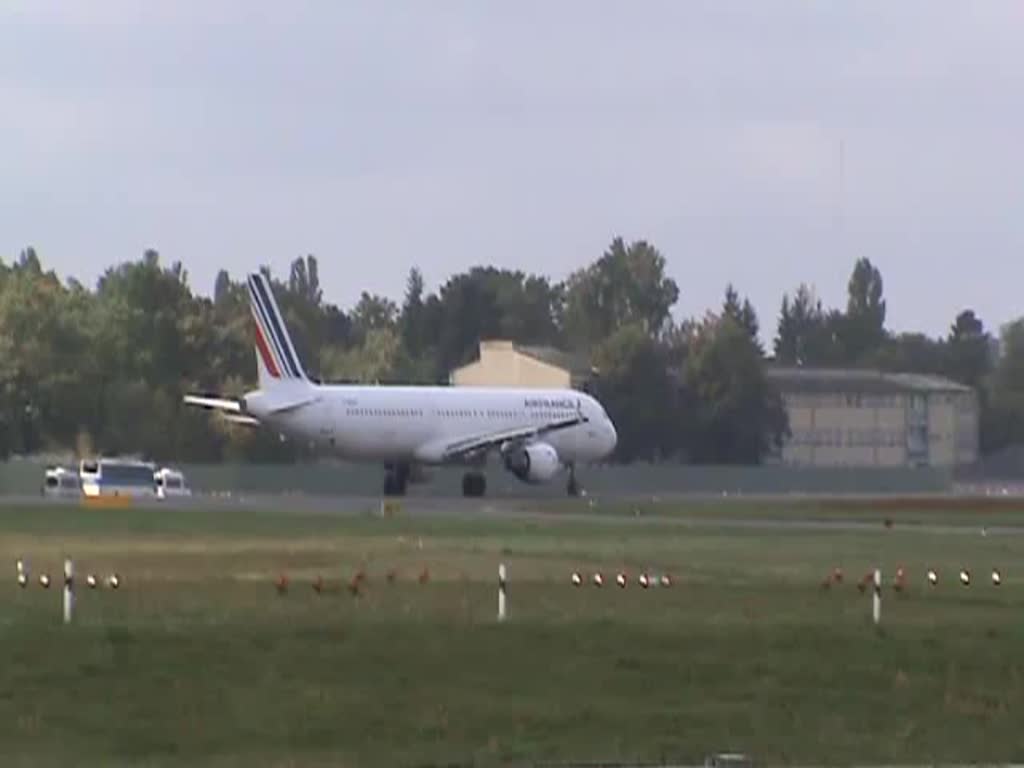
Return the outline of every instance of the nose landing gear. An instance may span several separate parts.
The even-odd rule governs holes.
[[[485,495],[486,489],[486,478],[482,473],[470,472],[463,475],[462,486],[462,492],[464,497],[481,497]]]
[[[567,486],[567,492],[568,496],[573,497],[579,496],[581,490],[575,474],[575,465],[569,464],[569,476]]]
[[[407,489],[410,472],[410,467],[406,464],[398,464],[385,466],[385,475],[383,492],[385,496],[404,496]]]

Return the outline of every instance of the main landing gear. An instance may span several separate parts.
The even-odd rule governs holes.
[[[569,476],[567,486],[567,492],[568,496],[573,497],[579,496],[581,490],[575,475],[575,465],[569,465]]]
[[[464,497],[483,497],[486,491],[486,477],[481,473],[473,472],[469,472],[464,475],[462,482],[462,492]]]
[[[408,484],[410,472],[410,467],[406,464],[398,464],[385,466],[385,476],[383,492],[385,496],[404,496],[406,492]]]

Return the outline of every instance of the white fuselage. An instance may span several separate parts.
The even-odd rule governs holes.
[[[586,421],[548,434],[539,439],[552,446],[563,464],[595,462],[611,454],[617,438],[613,424],[599,403],[587,394],[573,390],[406,386],[305,385],[300,388],[280,387],[248,394],[244,399],[246,411],[292,439],[311,441],[348,460],[434,464],[444,462],[444,452],[453,442],[526,427],[539,427],[582,414]],[[297,406],[281,410],[282,403],[296,402]]]

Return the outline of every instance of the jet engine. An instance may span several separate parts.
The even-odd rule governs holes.
[[[505,461],[506,468],[516,476],[521,481],[533,484],[538,484],[551,480],[560,468],[560,461],[556,450],[551,445],[541,442],[537,442],[513,449],[506,454]]]

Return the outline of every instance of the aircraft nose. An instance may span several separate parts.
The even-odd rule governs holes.
[[[607,419],[605,423],[606,447],[606,453],[611,453],[617,445],[617,433],[615,428],[610,419]]]

